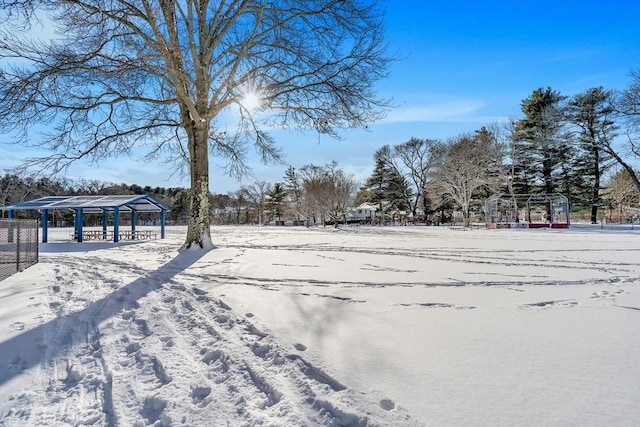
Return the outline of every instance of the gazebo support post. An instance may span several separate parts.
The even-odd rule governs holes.
[[[119,240],[119,227],[120,215],[119,208],[115,206],[114,211],[114,242],[118,242]]]
[[[160,212],[160,221],[161,233],[160,235],[163,240],[165,237],[165,212],[166,211],[162,210]]]
[[[48,235],[48,209],[43,209],[41,213],[42,231],[42,243],[47,243]]]
[[[78,208],[74,211],[76,212],[75,219],[75,228],[76,238],[78,243],[82,243],[83,239],[82,237],[83,231],[83,210],[82,208]]]
[[[106,240],[108,223],[108,216],[107,211],[103,209],[102,212],[102,223],[103,239]]]

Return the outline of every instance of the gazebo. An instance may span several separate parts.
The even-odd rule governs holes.
[[[73,238],[78,242],[82,242],[83,238],[98,238],[117,242],[122,238],[136,239],[150,237],[148,233],[136,230],[137,213],[157,212],[160,216],[160,237],[165,239],[165,216],[169,209],[161,203],[147,195],[94,195],[90,196],[49,196],[30,201],[0,207],[0,210],[8,211],[9,218],[14,218],[16,210],[35,210],[40,212],[42,228],[42,242],[46,244],[48,237],[47,229],[50,210],[70,210],[74,212],[74,229]],[[102,231],[90,231],[83,232],[84,213],[102,213]],[[122,213],[131,213],[131,230],[120,230],[120,217]],[[108,218],[110,212],[113,218],[113,231],[108,231]]]
[[[486,217],[485,222],[487,228],[568,228],[570,224],[568,198],[559,193],[543,194],[513,194],[497,193],[492,195],[486,200],[485,213]]]

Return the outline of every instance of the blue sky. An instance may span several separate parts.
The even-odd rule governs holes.
[[[389,50],[404,58],[392,64],[390,77],[379,84],[379,95],[392,98],[396,106],[384,120],[371,126],[368,131],[352,130],[343,132],[343,140],[334,140],[326,136],[279,131],[272,133],[286,154],[285,165],[263,166],[252,156],[250,160],[255,176],[240,181],[226,176],[222,170],[223,160],[214,158],[211,162],[210,188],[213,193],[225,193],[258,180],[273,182],[281,181],[288,164],[297,168],[310,163],[320,165],[336,160],[341,167],[363,181],[373,169],[373,152],[384,144],[401,144],[412,137],[445,139],[463,132],[472,131],[492,122],[521,117],[520,104],[536,88],[549,86],[565,95],[573,95],[592,87],[602,86],[608,89],[622,89],[630,83],[629,70],[640,67],[640,0],[479,1],[382,0],[386,15]],[[107,160],[98,171],[87,164],[76,164],[66,175],[71,178],[98,179],[111,182],[168,187],[189,185],[188,179],[169,178],[165,164],[141,164],[135,159]],[[27,151],[1,143],[2,170],[10,167],[28,155]]]

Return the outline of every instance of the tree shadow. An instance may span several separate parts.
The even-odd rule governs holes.
[[[351,298],[345,298],[333,295],[314,292],[296,292],[288,296],[292,310],[297,313],[297,318],[300,323],[298,327],[301,335],[308,334],[312,336],[313,341],[320,351],[325,351],[326,340],[334,340],[336,332],[348,316],[347,312],[350,308]]]
[[[208,252],[207,250],[181,250],[177,256],[150,274],[139,278],[81,310],[58,317],[0,343],[0,385],[5,384],[21,374],[25,370],[51,361],[69,352],[75,345],[86,342],[87,336],[85,329],[96,326],[103,321],[127,309],[136,307],[139,300],[169,281],[175,276],[192,265]],[[66,329],[71,329],[64,334],[62,343],[52,343],[47,341],[47,335],[52,331],[59,331]]]

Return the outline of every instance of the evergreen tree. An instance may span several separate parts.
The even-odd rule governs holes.
[[[529,193],[537,191],[542,191],[546,193],[553,193],[558,187],[558,177],[562,160],[560,153],[565,152],[567,143],[562,102],[566,98],[550,88],[545,89],[539,88],[533,91],[530,97],[522,101],[521,107],[525,117],[516,122],[516,128],[513,135],[514,141],[513,152],[515,167],[514,185],[520,192]]]
[[[612,119],[615,109],[613,105],[613,93],[600,87],[589,89],[571,98],[567,104],[567,118],[577,129],[577,141],[586,154],[585,167],[579,170],[580,174],[590,177],[591,193],[588,200],[591,207],[591,223],[597,223],[597,213],[598,207],[601,203],[601,177],[603,173],[611,164],[611,156],[601,148],[603,144],[610,145],[616,134],[617,126]]]
[[[365,195],[367,202],[377,205],[380,212],[389,212],[395,210],[409,210],[410,206],[409,201],[413,194],[408,182],[395,165],[390,161],[386,151],[385,146],[374,154],[376,164],[372,174],[367,180],[364,186],[361,190],[360,195]]]
[[[304,212],[303,205],[304,194],[299,177],[294,167],[289,166],[285,172],[284,183],[284,188],[288,198],[295,212],[296,218],[299,221]]]
[[[280,183],[275,183],[272,190],[267,193],[266,208],[268,214],[270,218],[280,222],[282,216],[283,216],[286,204],[286,192],[283,185]]]
[[[386,183],[385,197],[388,203],[388,207],[389,211],[395,210],[406,211],[410,209],[410,205],[409,201],[412,197],[413,193],[406,178],[398,172],[397,168],[389,168]]]
[[[382,211],[383,203],[386,199],[385,191],[387,170],[386,165],[383,159],[377,158],[375,166],[372,175],[367,180],[361,191],[365,196],[367,202],[378,206],[381,213]]]
[[[558,155],[559,165],[557,177],[558,185],[556,189],[568,198],[570,206],[575,208],[589,204],[590,196],[590,190],[593,186],[592,164],[592,160],[581,146],[573,142],[572,145],[566,145],[563,150],[559,150]]]
[[[186,222],[187,219],[188,209],[190,202],[190,191],[187,189],[182,189],[177,192],[171,201],[171,208],[169,214],[169,218],[176,221]]]

